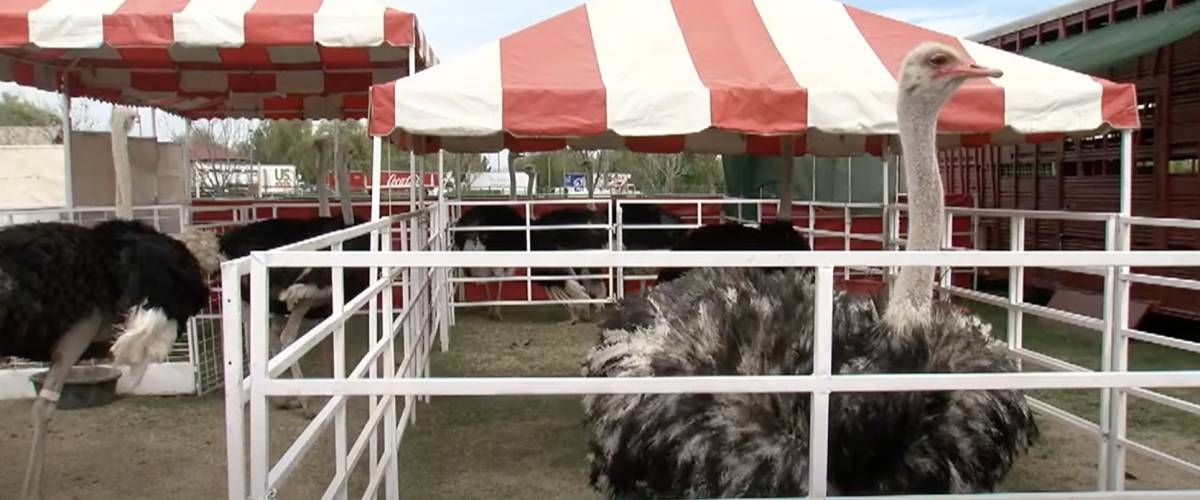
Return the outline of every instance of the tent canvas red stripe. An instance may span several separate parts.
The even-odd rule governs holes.
[[[160,47],[169,45],[174,42],[174,14],[180,12],[188,4],[190,0],[127,0],[114,14],[103,16],[104,42],[114,47]]]
[[[711,91],[713,125],[721,129],[755,131],[770,133],[798,133],[807,128],[807,93],[796,81],[786,63],[776,49],[773,41],[751,0],[672,0],[675,13],[700,78]]]
[[[1137,109],[1137,93],[1135,88],[1131,85],[1118,84],[1098,78],[1092,78],[1102,86],[1102,114],[1104,119],[1118,127],[1125,128],[1140,128],[1140,119]]]
[[[4,0],[0,5],[0,46],[20,46],[30,43],[29,12],[43,6],[48,0]]]
[[[153,105],[188,118],[292,116],[309,119],[360,118],[367,109],[338,106],[355,99],[363,100],[370,86],[408,75],[411,56],[418,71],[437,64],[412,14],[388,8],[377,0],[254,0],[225,2],[190,0],[132,0],[62,3],[45,0],[1,0],[0,5],[0,79],[58,92],[65,72],[73,95],[130,105]],[[296,104],[296,108],[280,109],[281,103]],[[289,100],[266,102],[285,94]]]
[[[646,0],[635,2],[592,1],[500,40],[457,61],[382,89],[393,98],[393,109],[372,105],[372,134],[388,135],[394,131],[425,138],[410,143],[428,145],[433,137],[449,151],[484,152],[510,148],[523,151],[569,146],[581,149],[625,148],[638,151],[779,154],[781,135],[796,135],[796,154],[833,155],[881,154],[888,139],[898,133],[896,110],[898,73],[904,56],[921,42],[936,41],[959,49],[965,57],[1005,71],[1005,78],[970,80],[950,101],[939,119],[940,145],[948,147],[1029,142],[1066,134],[1085,135],[1138,125],[1134,86],[1114,84],[826,0],[787,1],[737,0]]]
[[[847,6],[846,10],[881,61],[898,81],[902,61],[911,50],[926,41],[937,41],[958,49],[963,55],[967,54],[959,40],[950,36],[892,20],[866,11]],[[1005,127],[1004,91],[986,78],[967,81],[944,107],[938,122],[939,130],[959,132],[984,132]]]
[[[559,136],[597,134],[606,130],[606,95],[595,53],[586,7],[579,7],[561,15],[501,40],[500,47],[505,129],[516,136],[531,136],[552,135]],[[552,66],[544,63],[551,60],[558,62]]]
[[[314,40],[314,27],[313,16],[307,13],[316,12],[320,7],[323,0],[258,0],[245,16],[246,43],[253,45],[311,45]]]

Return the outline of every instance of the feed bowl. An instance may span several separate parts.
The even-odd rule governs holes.
[[[116,368],[108,366],[75,366],[70,369],[56,409],[63,410],[84,409],[107,405],[116,399],[116,390],[117,382],[122,375],[122,371]],[[34,387],[35,393],[40,392],[49,370],[33,374],[29,378]]]

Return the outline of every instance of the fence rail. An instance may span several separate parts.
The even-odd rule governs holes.
[[[947,223],[969,218],[974,231],[980,218],[1007,219],[1013,236],[1009,252],[982,252],[949,244],[943,252],[905,252],[900,223],[904,205],[879,206],[884,217],[883,234],[855,234],[848,223],[843,234],[813,227],[808,236],[876,241],[885,251],[745,252],[688,252],[603,250],[562,252],[450,252],[454,215],[471,206],[514,205],[513,201],[436,202],[405,225],[396,220],[360,226],[277,251],[259,252],[242,262],[227,264],[228,277],[251,274],[252,291],[262,292],[267,271],[274,268],[372,268],[385,273],[367,291],[348,301],[335,289],[335,303],[348,304],[277,355],[268,355],[263,341],[251,344],[251,374],[233,381],[237,398],[226,400],[244,413],[244,401],[250,403],[249,455],[230,451],[230,491],[262,498],[285,480],[316,439],[332,425],[335,436],[336,473],[322,498],[342,498],[347,490],[349,472],[368,454],[366,498],[385,491],[392,498],[397,453],[405,432],[416,419],[416,401],[433,396],[487,396],[675,393],[696,392],[811,393],[813,411],[811,463],[821,463],[826,457],[829,394],[840,392],[928,391],[982,389],[1098,389],[1103,391],[1099,425],[1045,401],[1032,399],[1036,411],[1095,437],[1100,450],[1099,489],[1112,491],[1062,494],[997,494],[986,498],[1030,499],[1077,498],[1082,499],[1195,498],[1200,492],[1126,492],[1113,475],[1124,475],[1124,453],[1132,452],[1199,475],[1200,466],[1126,437],[1128,396],[1196,415],[1200,406],[1151,389],[1200,387],[1200,371],[1131,371],[1128,365],[1128,343],[1133,339],[1200,354],[1200,344],[1138,331],[1128,326],[1124,310],[1130,283],[1186,288],[1200,287],[1198,282],[1145,274],[1161,268],[1193,266],[1200,262],[1200,251],[1133,252],[1125,246],[1131,226],[1161,224],[1107,213],[1043,212],[949,208]],[[428,354],[437,340],[446,349],[455,308],[488,305],[528,305],[535,301],[450,302],[454,292],[463,283],[522,281],[527,285],[569,277],[452,278],[451,271],[472,267],[540,268],[585,267],[617,270],[573,277],[579,279],[643,279],[623,274],[625,268],[686,267],[814,267],[821,298],[817,303],[815,375],[790,377],[691,377],[607,379],[503,377],[499,378],[430,378]],[[851,376],[829,374],[832,333],[832,293],[835,269],[888,275],[905,266],[928,266],[954,270],[1007,267],[1010,271],[1010,292],[1004,296],[957,286],[944,279],[939,288],[945,295],[1005,308],[1009,321],[1004,337],[1009,349],[1022,363],[1050,370],[1008,374],[898,374]],[[1025,302],[1023,272],[1032,266],[1098,274],[1105,279],[1104,315],[1097,318]],[[334,338],[337,360],[344,354],[344,324],[348,312],[363,304],[384,309],[381,319],[372,314],[368,354],[351,370],[335,366],[333,378],[310,378],[298,381],[279,378],[288,367],[323,339]],[[1024,347],[1022,325],[1025,314],[1092,330],[1103,339],[1102,367],[1098,372]],[[265,430],[267,397],[332,396],[319,415],[273,465],[268,460]],[[1026,220],[1082,220],[1105,224],[1109,244],[1104,251],[1024,252]],[[698,225],[706,221],[703,203],[738,205],[762,200],[533,200],[514,202],[530,213],[537,206],[596,203],[609,214],[609,224],[580,226],[608,230],[612,242],[622,230],[666,228],[620,225],[621,205],[645,203],[693,205],[701,203],[691,221]],[[314,251],[363,234],[401,233],[401,251],[329,252]],[[350,397],[368,397],[370,410],[367,423],[356,436],[348,435],[343,414]],[[393,370],[378,370],[374,363],[387,356],[393,343],[403,345],[401,361]],[[378,297],[403,289],[401,307],[389,312],[390,299],[377,304]],[[818,466],[809,480],[816,498],[826,482]],[[526,226],[469,229],[526,231],[564,229]],[[265,312],[254,315],[254,336],[265,329]],[[902,498],[977,498],[965,495]],[[244,483],[248,457],[250,484]]]

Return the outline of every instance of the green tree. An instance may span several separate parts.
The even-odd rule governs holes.
[[[0,104],[0,126],[61,126],[62,122],[60,115],[49,110],[43,108],[16,95],[10,94],[3,94]]]

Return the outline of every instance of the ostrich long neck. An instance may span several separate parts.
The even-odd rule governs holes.
[[[133,188],[132,175],[128,149],[128,128],[126,120],[119,112],[115,112],[111,125],[111,144],[116,185],[116,194],[115,198],[116,214],[119,219],[129,220],[133,219]]]
[[[941,249],[943,235],[944,193],[936,158],[936,119],[944,101],[925,100],[902,94],[899,107],[900,133],[903,153],[906,159],[906,175],[909,209],[908,251],[935,251]],[[910,267],[901,270],[887,308],[885,319],[894,327],[908,327],[928,317],[932,304],[932,285],[935,267]]]

